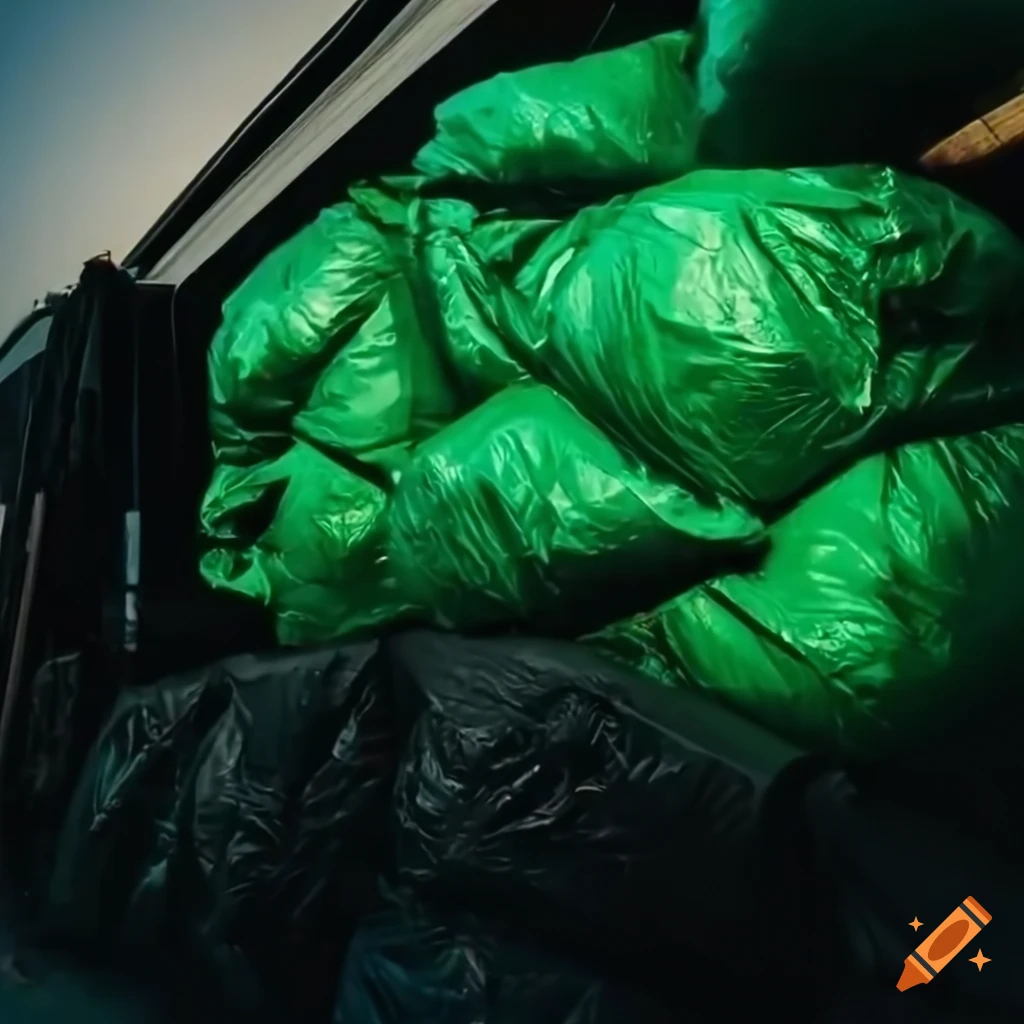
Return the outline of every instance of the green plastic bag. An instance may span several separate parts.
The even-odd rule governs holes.
[[[344,452],[362,461],[379,464],[390,474],[398,473],[408,460],[410,449],[420,437],[429,436],[455,416],[456,402],[411,310],[404,281],[397,277],[377,308],[359,326],[353,338],[337,352],[317,380],[308,401],[291,422],[293,433],[330,451]],[[419,386],[410,386],[414,378]]]
[[[700,689],[783,735],[817,749],[872,755],[951,723],[989,688],[1011,679],[1021,669],[1019,581],[1024,573],[1024,427],[1012,426],[957,438],[918,443],[866,459],[808,499],[771,530],[772,550],[761,572],[726,577],[694,589],[655,612],[611,628],[594,640],[662,681]]]
[[[288,642],[311,642],[427,610],[453,625],[567,618],[582,591],[595,625],[620,614],[610,594],[592,582],[609,573],[628,587],[636,572],[636,601],[662,597],[637,552],[675,549],[682,567],[663,587],[727,570],[719,558],[750,540],[758,515],[774,516],[809,486],[866,450],[970,423],[1001,422],[1019,403],[1024,262],[1019,243],[991,219],[936,186],[881,170],[840,168],[819,172],[702,172],[584,211],[562,226],[482,215],[467,203],[367,187],[353,191],[354,202],[268,260],[230,301],[210,359],[218,469],[208,490],[204,531],[213,543],[202,570],[213,585],[253,593],[276,609]],[[569,474],[581,535],[516,534],[530,519],[524,477],[562,486],[567,452],[629,482],[648,465],[680,499],[671,530],[639,500],[612,500]],[[352,502],[384,507],[392,490],[397,508],[382,517],[372,543],[324,545],[323,531],[311,525],[326,506],[335,517],[345,505],[336,486],[353,490]],[[572,445],[504,397],[530,379],[547,383],[568,402],[538,401]],[[218,537],[265,507],[278,510],[271,531],[242,545]],[[297,438],[303,472],[289,470],[285,501],[278,505],[280,452]],[[433,551],[421,545],[451,517],[462,525]],[[696,509],[724,509],[713,530],[690,525]]]
[[[253,598],[273,607],[282,644],[313,643],[406,619],[464,628],[500,622],[553,626],[587,622],[588,602],[606,610],[611,602],[601,588],[618,573],[630,587],[616,597],[624,614],[664,597],[665,579],[703,578],[708,569],[756,547],[763,541],[763,525],[741,508],[727,503],[706,507],[680,488],[654,479],[546,387],[507,388],[418,448],[391,495],[300,442],[278,460],[249,468],[218,466],[203,509],[204,533],[220,542],[202,560],[203,573],[214,586]],[[278,490],[272,524],[255,540],[238,536],[241,515]]]
[[[423,445],[397,487],[389,513],[389,555],[399,592],[413,603],[432,610],[435,621],[444,626],[468,628],[485,624],[528,624],[551,631],[565,631],[597,611],[607,620],[609,609],[622,601],[622,614],[652,605],[673,581],[697,577],[764,540],[760,521],[729,501],[704,505],[683,489],[658,479],[621,451],[552,390],[535,385],[505,389]],[[620,580],[623,590],[611,595]]]
[[[648,607],[694,580],[729,572],[734,556],[758,544],[761,518],[774,518],[808,488],[866,453],[912,438],[1005,422],[1020,408],[1024,254],[1017,240],[987,216],[934,185],[879,169],[846,167],[817,171],[696,172],[582,211],[563,224],[556,216],[525,219],[423,190],[422,176],[361,185],[262,263],[228,302],[210,353],[211,412],[216,468],[203,505],[204,575],[215,586],[252,596],[274,609],[284,643],[314,642],[411,618],[460,627],[522,623],[566,632],[578,620],[598,625],[622,615],[620,597]],[[684,139],[673,100],[662,122],[642,111],[658,90],[629,89],[686,39],[676,35],[557,68],[536,69],[506,80],[538,84],[537,98],[564,74],[603,84],[619,106],[593,102],[594,118],[623,116],[619,139],[645,139],[651,146],[614,149],[650,173],[672,166]],[[512,92],[502,161],[521,152],[524,175],[567,174],[566,153],[592,160],[593,151],[520,133],[525,92]],[[601,174],[610,173],[613,149],[596,158]],[[624,76],[597,75],[620,63]]]
[[[396,589],[387,564],[386,515],[387,496],[380,488],[340,466],[315,449],[298,442],[278,460],[246,468],[227,465],[217,466],[201,512],[203,532],[217,543],[201,560],[202,574],[213,587],[251,598],[273,608],[280,642],[290,645],[324,642],[337,636],[411,616],[417,612]],[[240,517],[270,494],[276,498],[271,524],[258,538],[243,537],[238,528]]]
[[[421,198],[415,193],[416,180],[392,179],[379,185],[352,188],[352,202],[328,209],[316,221],[265,259],[224,305],[224,319],[212,343],[209,357],[212,432],[216,450],[225,463],[247,464],[278,455],[293,435],[329,451],[398,472],[415,444],[502,387],[526,376],[502,340],[507,334],[530,336],[528,318],[500,277],[513,276],[554,222],[482,217],[468,202]]]
[[[929,147],[986,110],[986,92],[1004,87],[1024,66],[1019,40],[1024,36],[1024,5],[1017,0],[865,0],[853,4],[814,0],[703,0],[700,17],[702,44],[697,78],[702,118],[699,153],[702,162],[717,166],[780,167],[855,162],[912,163]]]
[[[1024,247],[1002,224],[933,183],[877,168],[842,167],[816,171],[699,172],[583,212],[550,236],[516,281],[544,326],[527,359],[531,368],[621,443],[695,492],[728,495],[774,514],[807,487],[867,450],[916,436],[1001,422],[1024,394],[1024,355],[1018,340],[1024,331]]]
[[[415,158],[415,168],[432,181],[468,179],[496,184],[531,184],[551,182],[616,180],[645,182],[678,175],[692,168],[697,130],[697,93],[683,66],[692,40],[686,33],[672,33],[607,52],[588,55],[571,62],[543,65],[500,75],[458,93],[436,108],[437,135]]]
[[[313,389],[325,359],[340,348],[382,301],[399,268],[383,233],[350,202],[324,210],[317,220],[265,258],[224,304],[222,323],[210,345],[209,364],[212,440],[219,455],[233,462],[268,453],[261,440],[269,437],[273,451],[281,448],[274,440],[289,429],[291,418]]]

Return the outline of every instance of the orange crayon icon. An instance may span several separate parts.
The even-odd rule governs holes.
[[[991,920],[991,916],[973,897],[968,897],[906,958],[904,969],[897,985],[898,991],[905,991],[920,984],[928,984]]]

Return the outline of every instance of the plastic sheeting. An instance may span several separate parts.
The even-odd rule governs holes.
[[[529,624],[580,602],[579,622],[602,622],[592,610],[594,579],[632,561],[633,597],[622,613],[642,608],[646,592],[669,596],[655,569],[677,566],[680,580],[701,578],[723,558],[730,562],[763,539],[759,518],[728,499],[700,500],[649,472],[547,388],[520,384],[527,378],[507,338],[527,344],[535,327],[519,297],[500,283],[555,226],[547,221],[483,218],[465,202],[418,199],[403,180],[353,191],[354,202],[324,212],[320,220],[264,262],[226,304],[224,321],[211,350],[212,431],[218,460],[202,512],[203,530],[212,543],[201,564],[211,583],[273,605],[285,643],[315,642],[409,617],[461,626],[513,621]]]
[[[278,637],[285,643],[310,643],[334,638],[342,622],[348,631],[402,618],[416,609],[397,592],[381,565],[386,553],[383,513],[388,496],[372,482],[338,464],[316,447],[296,442],[281,458],[251,467],[217,466],[213,482],[214,490],[203,509],[202,523],[220,544],[205,554],[202,569],[213,582],[276,607]],[[269,511],[270,522],[255,544],[245,544],[241,513],[256,514]]]
[[[489,909],[531,934],[631,970],[658,973],[667,958],[716,977],[718,962],[770,992],[812,966],[814,955],[805,945],[811,926],[796,836],[799,817],[795,810],[804,766],[799,752],[697,697],[660,689],[580,645],[539,639],[469,640],[420,632],[397,637],[390,648],[396,683],[420,714],[400,768],[395,790],[399,878],[430,903],[483,913]],[[711,984],[687,1002],[694,1012],[715,1006]],[[759,948],[759,957],[734,961],[730,952],[740,944]]]
[[[183,1013],[260,1020],[320,1019],[333,998],[342,955],[357,926],[363,936],[350,948],[344,976],[380,1008],[406,1005],[422,971],[445,970],[444,985],[464,975],[466,954],[493,982],[462,994],[494,1010],[537,1009],[537,1019],[569,1024],[574,1004],[618,1024],[616,992],[647,987],[656,1006],[668,961],[684,960],[694,975],[755,978],[767,999],[806,961],[781,957],[777,986],[763,961],[716,964],[712,952],[771,928],[801,950],[811,943],[795,824],[809,770],[799,752],[705,700],[658,688],[581,645],[547,640],[465,640],[441,634],[413,633],[376,644],[237,658],[127,694],[115,709],[80,781],[50,891],[49,930],[175,990]],[[394,909],[378,899],[378,878],[393,879],[412,899],[403,949],[396,949]],[[433,992],[429,1006],[465,1007],[456,994]],[[694,1014],[716,994],[689,998]]]
[[[499,184],[549,184],[577,180],[645,181],[677,176],[692,168],[697,132],[697,96],[688,68],[694,48],[692,38],[686,33],[671,33],[608,52],[587,55],[572,62],[539,66],[497,76],[460,92],[436,108],[436,137],[419,152],[413,164],[431,181],[467,179]]]
[[[717,166],[803,166],[866,160],[912,162],[928,147],[985,110],[984,99],[989,90],[1005,88],[1022,67],[1018,40],[1024,32],[1024,8],[1015,0],[867,0],[855,4],[821,3],[816,0],[701,0],[703,46],[698,78],[702,119],[700,157]]]
[[[415,191],[420,179],[390,179],[377,185],[351,189],[351,201],[325,210],[318,220],[264,260],[224,305],[224,317],[210,348],[211,432],[220,463],[241,467],[281,453],[294,434],[338,457],[385,470],[384,479],[402,469],[412,446],[497,389],[526,377],[497,328],[521,327],[497,275],[515,273],[528,250],[550,227],[547,221],[484,217],[466,201],[420,198]]]
[[[636,604],[636,591],[652,594],[669,573],[678,581],[699,578],[724,560],[758,552],[764,538],[761,522],[734,502],[701,503],[685,490],[657,478],[581,416],[560,396],[541,385],[506,389],[421,445],[396,490],[388,513],[389,554],[399,592],[440,623],[451,626],[521,623],[556,632],[579,630],[586,621],[604,621],[616,599]],[[605,588],[615,579],[629,583],[635,593],[611,598]]]
[[[484,623],[533,623],[591,593],[602,573],[628,586],[634,606],[590,610],[592,627],[670,596],[645,568],[652,556],[675,566],[688,545],[687,567],[671,574],[675,589],[727,570],[737,549],[756,539],[759,512],[773,514],[822,476],[888,440],[998,418],[1019,399],[1022,363],[1007,331],[1020,320],[1024,250],[998,223],[935,185],[872,169],[841,168],[818,172],[702,172],[582,212],[563,225],[482,214],[466,202],[417,198],[413,179],[360,190],[264,263],[230,300],[211,352],[214,438],[219,457],[202,516],[211,547],[202,564],[210,582],[271,605],[285,643],[314,642],[412,617],[467,628]],[[531,376],[550,388],[525,386]]]
[[[936,999],[959,1022],[1020,1019],[1020,997],[996,966],[1020,955],[1010,922],[1021,899],[1013,870],[980,843],[948,836],[941,824],[909,813],[902,798],[923,779],[912,771],[884,778],[884,800],[859,794],[846,778],[701,696],[658,687],[580,644],[530,638],[472,639],[418,632],[367,645],[233,659],[126,695],[116,708],[80,782],[53,879],[48,932],[167,990],[178,1020],[324,1021],[335,1007],[335,1024],[473,1024],[477,1021],[626,1024],[633,1020],[741,1020],[758,1013],[823,1024],[850,998],[881,1006],[880,993],[892,993],[915,914],[930,927],[970,894],[994,915],[981,946],[992,960],[991,977],[960,960],[944,971]]]
[[[1010,324],[1022,324],[1020,290],[1024,277],[1024,247],[1006,228],[937,185],[882,169],[843,167],[812,171],[698,172],[583,213],[550,238],[518,277],[519,288],[538,303],[545,326],[536,355],[541,370],[589,416],[640,455],[696,490],[746,499],[760,509],[779,506],[857,454],[899,435],[968,430],[985,406],[1016,413],[1024,387],[1024,361]]]
[[[386,855],[390,792],[397,761],[394,702],[381,683],[378,647],[369,644],[343,649],[319,649],[296,654],[239,657],[151,687],[126,692],[113,711],[85,769],[65,825],[49,895],[48,930],[97,952],[115,953],[124,966],[140,969],[183,1001],[180,1013],[218,1019],[218,1012],[252,1014],[251,1019],[295,1019],[329,1001],[336,982],[337,958],[361,914],[373,904],[374,880]],[[196,984],[180,985],[181,971]]]
[[[980,635],[971,606],[950,596],[983,579],[989,521],[1014,502],[1011,458],[977,456],[999,482],[937,469],[914,483],[900,445],[1016,423],[1024,394],[1024,245],[995,219],[933,182],[874,165],[801,170],[679,171],[676,158],[694,125],[688,74],[691,39],[675,34],[573,62],[530,69],[476,85],[439,108],[437,136],[420,154],[419,174],[350,188],[349,197],[261,263],[230,299],[210,352],[212,432],[217,462],[202,510],[205,579],[271,607],[284,644],[323,642],[410,624],[521,629],[578,637],[682,595],[658,621],[691,622],[640,642],[640,663],[721,694],[759,719],[818,748],[867,750],[910,735],[932,717],[915,711],[923,692],[961,663],[945,649],[977,634],[1000,644],[1017,626],[1011,613],[993,615]],[[614,163],[668,179],[585,207],[581,169],[605,175]],[[904,541],[900,489],[914,492],[910,505],[944,511],[935,533]],[[758,574],[740,577],[764,547],[763,524],[774,525],[775,549]],[[929,703],[936,716],[951,715],[963,682]]]
[[[1024,569],[1024,427],[1014,426],[962,437],[913,444],[865,460],[814,494],[772,529],[770,553],[758,574],[730,576],[696,588],[652,614],[610,628],[600,640],[653,676],[714,694],[775,731],[814,747],[872,754],[933,733],[958,719],[989,690],[1020,672],[1016,583]]]

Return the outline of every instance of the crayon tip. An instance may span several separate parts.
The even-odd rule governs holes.
[[[901,975],[897,983],[897,989],[902,992],[918,985],[926,983],[929,979],[925,977],[923,973],[911,963],[907,962]]]

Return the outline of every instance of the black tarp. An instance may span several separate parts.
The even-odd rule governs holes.
[[[412,885],[428,907],[441,901],[455,913],[489,906],[506,929],[592,962],[595,979],[606,970],[644,984],[670,949],[704,971],[715,963],[700,947],[756,932],[773,901],[766,871],[793,867],[785,850],[795,837],[785,816],[797,808],[798,753],[698,699],[657,689],[579,646],[549,641],[473,641],[418,633],[373,645],[234,659],[122,695],[86,769],[65,828],[51,891],[48,934],[158,967],[153,978],[185,993],[178,976],[161,978],[161,963],[201,979],[205,1009],[242,1006],[269,1019],[314,1019],[353,926],[377,904],[376,878]],[[785,895],[786,929],[797,942],[804,911],[794,888]],[[511,914],[513,908],[546,907],[543,917]]]
[[[623,1024],[635,1019],[731,1020],[780,1014],[810,1024],[856,1019],[857,1006],[877,1020],[1016,1020],[1022,1009],[1010,967],[1023,953],[1013,925],[1024,891],[1010,862],[894,802],[864,797],[838,768],[810,758],[693,694],[658,687],[577,644],[527,638],[473,639],[419,631],[370,644],[230,659],[121,696],[84,773],[64,831],[43,940],[77,947],[168,992],[179,1018],[325,1021],[334,1013],[335,1024],[468,1024],[480,1020]],[[993,963],[981,974],[963,957],[926,989],[895,993],[901,961],[914,947],[913,916],[933,926],[970,894],[993,913],[981,945]]]
[[[381,653],[373,644],[351,648],[327,648],[261,658],[241,656],[160,684],[123,692],[91,757],[66,822],[50,892],[47,931],[84,947],[99,945],[184,1001],[180,1012],[214,1019],[230,1010],[257,1019],[300,1021],[331,998],[341,951],[356,922],[375,901],[375,879],[388,860],[386,836],[392,780],[398,756],[390,690],[381,681]]]
[[[550,640],[511,638],[476,640],[416,632],[392,641],[391,656],[399,693],[420,707],[399,771],[395,800],[400,880],[444,907],[487,908],[552,947],[572,950],[650,985],[681,972],[705,983],[688,997],[688,1008],[699,1013],[719,1009],[723,991],[741,996],[738,980],[779,997],[797,980],[803,985],[798,1003],[813,998],[814,924],[800,837],[799,792],[814,763],[783,742],[699,697],[661,688],[577,644]],[[760,956],[733,957],[736,946],[763,950]]]
[[[78,287],[57,308],[37,368],[16,493],[7,514],[6,542],[9,552],[0,597],[0,669],[5,686],[29,557],[26,549],[33,509],[39,495],[45,498],[41,551],[33,604],[27,622],[25,654],[1,778],[4,868],[24,884],[45,865],[70,787],[115,691],[113,657],[121,638],[123,526],[132,488],[132,385],[135,347],[133,285],[130,277],[103,257],[86,263]]]

